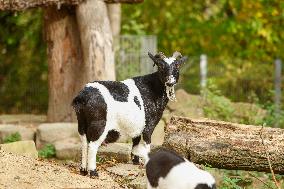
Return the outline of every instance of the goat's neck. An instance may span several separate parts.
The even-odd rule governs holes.
[[[146,101],[148,100],[154,102],[157,109],[157,111],[161,111],[161,113],[162,113],[166,106],[168,102],[168,98],[166,92],[166,88],[164,84],[164,83],[161,82],[158,72],[154,72],[156,73],[149,74],[147,75],[134,78],[136,84],[140,91],[142,96],[144,96],[144,99],[142,100]]]

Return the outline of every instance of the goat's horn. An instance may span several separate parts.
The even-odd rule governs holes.
[[[177,52],[174,52],[172,57],[176,59],[176,58],[181,57],[182,57],[181,53],[176,51]]]

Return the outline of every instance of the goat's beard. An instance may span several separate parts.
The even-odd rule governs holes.
[[[167,96],[170,101],[176,101],[175,93],[174,84],[172,87],[166,86],[166,92]]]

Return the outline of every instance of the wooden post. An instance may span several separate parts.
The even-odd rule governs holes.
[[[206,88],[207,76],[207,56],[204,54],[203,53],[200,57],[200,78],[201,76],[200,83],[201,89],[205,89]]]
[[[282,63],[281,59],[276,59],[275,62],[275,100],[275,119],[278,120],[279,120],[280,113],[281,107],[281,75]],[[274,126],[275,127],[279,127],[279,124],[277,120],[276,123]]]

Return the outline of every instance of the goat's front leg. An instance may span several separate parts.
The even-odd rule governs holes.
[[[144,144],[145,150],[147,154],[147,157],[150,152],[151,148],[151,138],[154,128],[152,129],[148,131],[144,131],[143,134],[143,139],[145,143]]]
[[[148,157],[150,150],[151,138],[151,134],[149,139],[148,135],[147,138],[145,134],[145,137],[143,132],[143,139],[144,141],[140,143],[139,144],[140,139],[142,138],[140,136],[139,138],[139,142],[138,140],[138,138],[135,144],[137,145],[134,146],[133,144],[132,154],[134,154],[134,158],[138,158],[137,159],[139,165],[139,157],[145,158],[143,159],[147,162],[148,161]]]
[[[132,138],[132,144],[133,142],[131,156],[132,157],[132,161],[134,165],[138,165],[140,164],[139,160],[139,156],[138,155],[134,155],[133,152],[133,151],[137,151],[136,148],[138,148],[139,143],[141,139],[141,136],[137,136],[139,137]]]
[[[86,136],[86,134],[82,134],[84,135],[80,135],[81,143],[81,159],[80,174],[84,176],[88,174],[87,168],[87,164],[88,148],[88,144]]]

